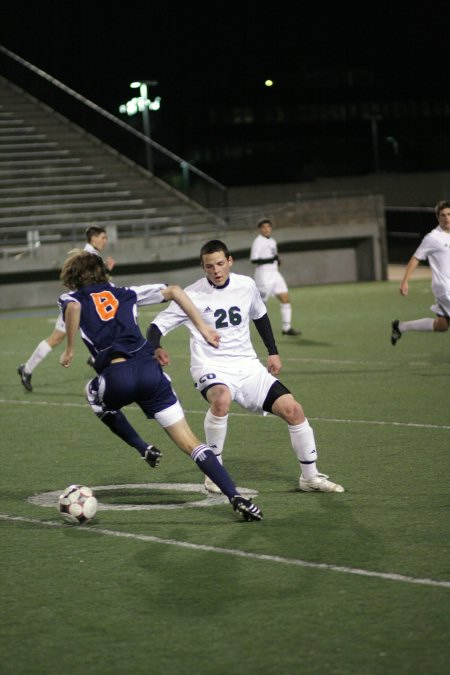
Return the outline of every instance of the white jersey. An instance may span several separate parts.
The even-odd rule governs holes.
[[[100,256],[100,254],[98,250],[91,244],[90,243],[86,243],[84,247],[84,251],[86,251],[92,254],[94,254]]]
[[[227,285],[219,289],[211,284],[206,277],[199,280],[184,289],[200,313],[204,321],[215,328],[221,337],[219,348],[215,348],[208,344],[177,303],[172,301],[168,308],[158,314],[152,322],[157,325],[163,336],[184,323],[190,332],[191,367],[213,363],[217,364],[219,360],[228,364],[241,360],[258,359],[251,342],[249,325],[250,321],[261,318],[267,311],[254,282],[250,277],[231,273]]]
[[[250,258],[252,262],[259,260],[267,260],[267,262],[257,264],[254,275],[255,282],[264,302],[273,296],[277,296],[284,293],[288,293],[288,288],[285,280],[279,271],[278,252],[276,240],[271,237],[266,237],[261,234],[254,239],[251,249]]]
[[[261,234],[259,234],[254,240],[252,244],[250,256],[251,261],[260,260],[267,260],[268,262],[257,266],[257,270],[260,270],[267,274],[272,274],[278,271],[278,260],[277,258],[278,254],[277,243],[273,237],[266,237]]]
[[[436,298],[445,297],[450,297],[450,232],[447,232],[438,226],[425,236],[421,243],[414,254],[414,257],[420,260],[428,260],[432,273],[432,291]]]

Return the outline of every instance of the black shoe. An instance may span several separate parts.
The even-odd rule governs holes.
[[[31,392],[32,391],[31,378],[32,377],[31,373],[26,373],[25,370],[25,364],[21,364],[18,368],[17,371],[21,379],[21,382],[25,389]]]
[[[157,468],[160,462],[160,458],[162,457],[162,453],[154,446],[149,446],[143,455],[143,459],[153,468]]]
[[[87,365],[88,365],[95,369],[95,360],[93,356],[90,356],[87,361]]]
[[[399,320],[394,320],[391,325],[392,330],[391,335],[391,343],[394,347],[396,345],[397,341],[401,338],[402,334],[399,329]]]
[[[230,500],[234,510],[236,513],[241,515],[247,521],[260,521],[263,517],[262,511],[256,505],[252,503],[251,499],[246,499],[240,495],[236,495]]]
[[[294,329],[291,327],[291,328],[287,330],[283,330],[282,333],[284,335],[293,336],[297,336],[302,334],[301,331],[298,331]]]

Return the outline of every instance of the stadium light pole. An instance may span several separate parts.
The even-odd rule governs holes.
[[[380,119],[381,121],[381,116],[377,114],[371,114],[366,116],[366,119],[370,120],[371,128],[372,143],[374,166],[374,172],[379,173],[380,168],[379,153],[378,130],[378,123]]]
[[[144,135],[151,140],[151,127],[150,110],[159,111],[161,98],[156,96],[153,101],[148,98],[148,87],[157,85],[159,83],[155,80],[147,80],[143,81],[135,81],[130,84],[130,88],[139,90],[140,97],[132,99],[125,104],[119,107],[119,112],[131,115],[142,112],[143,127]],[[151,143],[145,143],[145,153],[147,169],[152,173],[154,172],[153,155]]]

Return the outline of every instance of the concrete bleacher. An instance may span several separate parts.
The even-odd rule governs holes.
[[[255,206],[206,208],[179,192],[81,128],[0,76],[0,309],[54,305],[62,289],[58,273],[70,249],[84,244],[84,228],[96,224],[105,227],[109,240],[108,251],[117,259],[113,280],[121,284],[149,283],[162,281],[186,285],[200,275],[198,253],[202,244],[209,238],[222,238],[233,253],[237,272],[252,275],[254,271],[249,259],[250,244],[255,235],[255,224],[261,216],[271,216],[276,224],[276,236],[283,261],[283,272],[289,286],[386,279],[386,247],[383,197],[379,194],[323,193],[282,201],[279,185],[273,203],[268,203],[269,190],[264,188],[264,202]]]
[[[219,218],[91,135],[4,78],[0,77],[0,252],[3,259],[16,255],[22,239],[23,253],[30,251],[28,231],[38,231],[40,242],[55,234],[53,225],[61,225],[64,231],[75,230],[75,238],[78,242],[83,229],[94,223],[119,232],[123,225],[127,232],[133,231],[133,226],[150,228],[153,224],[158,228],[188,226],[214,228]]]

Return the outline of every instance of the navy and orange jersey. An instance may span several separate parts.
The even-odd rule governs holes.
[[[166,284],[152,284],[130,287],[117,287],[107,281],[100,284],[87,287],[61,295],[58,302],[63,315],[69,302],[77,302],[81,304],[80,325],[80,334],[87,347],[95,359],[95,365],[97,372],[101,372],[107,366],[114,355],[122,355],[127,358],[140,357],[144,351],[147,356],[153,354],[153,349],[142,334],[137,321],[137,306],[165,302],[161,290],[166,288]]]

